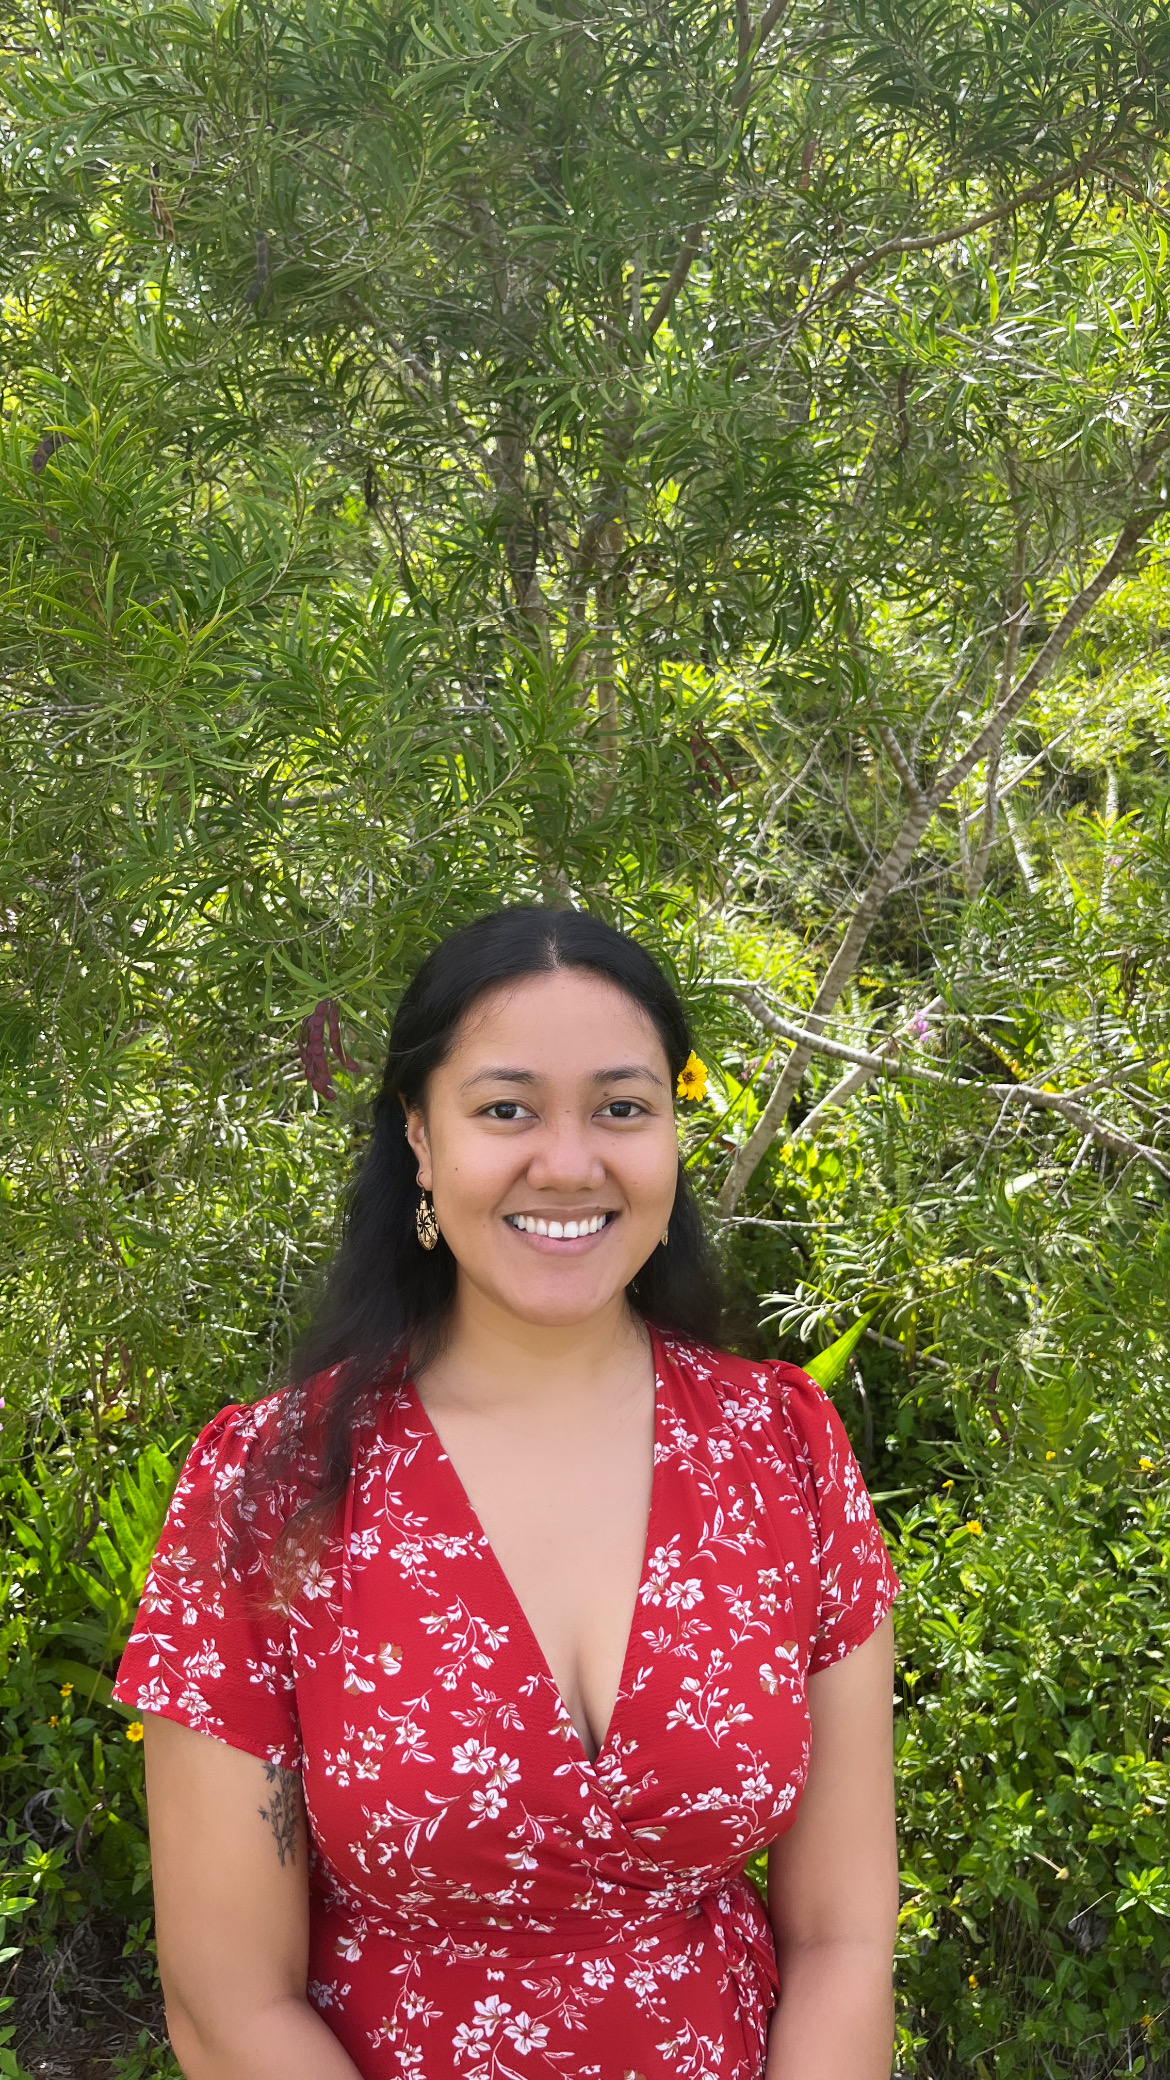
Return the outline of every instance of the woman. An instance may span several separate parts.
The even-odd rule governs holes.
[[[225,1408],[196,1442],[177,1490],[115,1693],[144,1714],[159,1958],[174,2049],[189,2080],[548,2080],[653,2080],[887,2080],[896,1881],[891,1746],[893,1575],[845,1432],[823,1393],[794,1367],[732,1358],[712,1347],[717,1297],[678,1151],[672,1099],[691,1044],[679,1000],[645,951],[599,921],[572,911],[509,908],[455,933],[425,963],[405,995],[324,1311],[290,1389],[248,1408]],[[743,1871],[746,1857],[769,1846],[769,1913]]]

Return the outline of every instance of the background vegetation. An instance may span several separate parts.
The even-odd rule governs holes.
[[[740,1346],[800,1358],[866,1319],[838,1395],[903,1572],[899,1733],[905,1860],[898,2060],[905,2080],[1170,2072],[1168,1781],[1170,894],[1170,629],[1169,16],[1147,0],[772,0],[585,8],[576,0],[107,0],[4,0],[0,142],[0,700],[1,1780],[4,1818],[0,2073],[161,2075],[137,1728],[109,1700],[109,1681],[182,1448],[214,1409],[277,1381],[330,1229],[397,991],[437,933],[502,898],[586,903],[643,934],[680,972],[713,1074],[707,1101],[687,1108],[686,1150],[726,1252]]]

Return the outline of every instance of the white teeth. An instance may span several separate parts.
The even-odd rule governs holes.
[[[569,1220],[563,1223],[521,1214],[506,1216],[507,1222],[519,1232],[547,1236],[553,1239],[576,1239],[600,1232],[608,1226],[613,1216],[608,1213],[601,1213],[579,1221]]]

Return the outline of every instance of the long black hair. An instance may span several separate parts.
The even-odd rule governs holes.
[[[351,1469],[355,1431],[371,1416],[380,1393],[436,1350],[455,1290],[457,1265],[445,1239],[427,1253],[416,1235],[417,1163],[407,1140],[404,1107],[421,1108],[430,1076],[449,1054],[465,1016],[481,996],[504,983],[560,969],[585,970],[615,984],[651,1018],[665,1049],[673,1083],[691,1053],[692,1037],[678,993],[645,948],[598,918],[573,909],[512,906],[490,913],[448,935],[422,963],[397,1007],[369,1140],[348,1195],[341,1239],[314,1318],[295,1358],[276,1429],[255,1470],[264,1485],[296,1471],[303,1500],[289,1531],[310,1515],[324,1520],[344,1493]],[[629,1302],[643,1318],[668,1331],[709,1343],[717,1339],[723,1305],[718,1277],[684,1167],[680,1164],[666,1247],[658,1245],[627,1287]]]

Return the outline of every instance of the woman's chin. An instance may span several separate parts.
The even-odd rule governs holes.
[[[579,1269],[570,1265],[525,1267],[525,1276],[476,1283],[499,1307],[530,1328],[577,1328],[604,1314],[625,1297],[626,1278],[599,1277],[596,1271],[582,1263]]]

